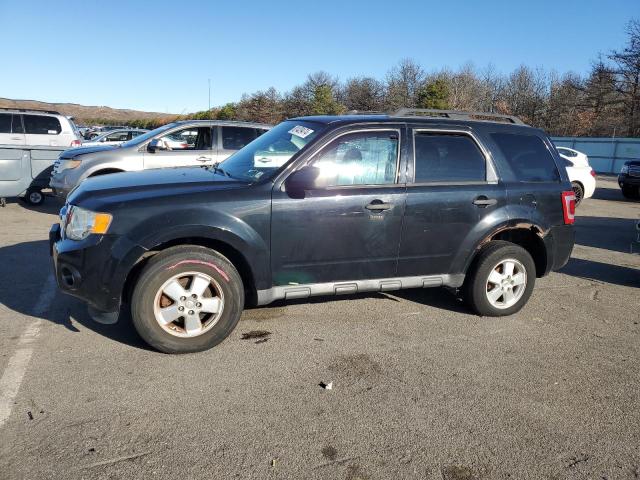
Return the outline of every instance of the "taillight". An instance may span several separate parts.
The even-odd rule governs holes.
[[[76,139],[77,140],[73,140],[70,145],[72,147],[80,147],[81,145],[81,141]]]
[[[573,191],[566,191],[561,193],[563,211],[564,221],[566,225],[574,224],[575,220],[575,195]]]
[[[592,168],[590,172],[590,173],[592,177],[596,178],[594,177],[596,177],[596,173]]]

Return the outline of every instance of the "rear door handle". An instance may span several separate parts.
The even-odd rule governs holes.
[[[385,203],[379,200],[373,200],[370,204],[366,205],[365,208],[371,211],[381,211],[388,210],[392,208],[392,204],[388,203]]]
[[[211,158],[202,156],[195,159],[200,162],[204,162],[211,161]]]
[[[473,204],[477,206],[484,207],[494,205],[498,202],[497,201],[496,199],[491,199],[483,195],[474,199]]]

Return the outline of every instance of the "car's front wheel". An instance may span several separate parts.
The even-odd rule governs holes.
[[[143,339],[153,347],[165,353],[189,353],[208,349],[223,341],[233,330],[239,321],[244,305],[244,289],[240,275],[228,259],[213,250],[198,246],[181,246],[171,248],[152,257],[141,273],[135,286],[131,302],[131,312],[134,326]]]
[[[527,302],[531,295],[535,284],[536,274],[535,264],[530,254],[523,248],[510,242],[500,241],[492,241],[479,253],[464,285],[466,301],[477,314],[484,316],[501,316],[513,314],[521,309]]]

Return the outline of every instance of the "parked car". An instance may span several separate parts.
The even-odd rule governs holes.
[[[7,197],[19,197],[33,205],[38,205],[44,202],[45,196],[42,189],[47,189],[54,161],[62,151],[80,144],[80,136],[72,119],[53,111],[0,108],[0,202],[3,206]]]
[[[557,152],[544,131],[525,126],[516,117],[438,112],[443,118],[420,117],[423,111],[403,110],[395,115],[302,117],[288,120],[256,139],[218,166],[134,172],[90,178],[72,192],[49,236],[57,283],[62,290],[88,302],[92,318],[104,323],[116,322],[122,302],[129,304],[134,326],[149,344],[164,352],[181,353],[205,350],[221,342],[236,327],[245,303],[263,305],[282,299],[443,286],[459,290],[472,309],[480,315],[499,316],[517,313],[531,296],[536,278],[567,264],[574,242],[575,195]],[[266,153],[279,161],[265,165],[260,161]]]
[[[587,155],[578,151],[565,147],[556,147],[560,156],[564,159],[564,163],[576,198],[576,206],[580,204],[584,198],[591,198],[596,189],[596,174],[589,163]]]
[[[635,199],[640,199],[640,160],[631,160],[624,163],[618,176],[618,183],[622,191],[622,193],[626,198]]]
[[[5,145],[36,146],[75,147],[80,146],[80,135],[72,119],[53,111],[18,109],[0,108],[0,144]]]
[[[83,142],[81,146],[111,145],[115,146],[138,136],[149,131],[144,129],[123,129],[106,132],[93,138],[92,140]]]
[[[113,173],[180,166],[205,166],[219,163],[269,129],[269,125],[250,123],[207,120],[195,120],[174,122],[136,137],[117,146],[89,146],[63,152],[55,163],[52,174],[50,184],[58,196],[63,198],[85,178]]]

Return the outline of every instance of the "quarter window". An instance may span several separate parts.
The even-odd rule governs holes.
[[[398,157],[398,147],[399,141],[397,132],[386,131],[388,132],[361,132],[342,136],[332,142],[321,152],[312,165],[320,169],[319,179],[325,186],[359,185],[378,185],[395,183]]]
[[[528,135],[501,133],[493,133],[491,136],[502,152],[512,169],[517,181],[524,182],[539,182],[552,181],[556,182],[560,180],[558,169],[552,156],[540,137],[533,135]]]
[[[415,137],[415,183],[444,182],[484,182],[486,178],[486,160],[475,142],[470,136],[463,134],[452,134],[426,133],[416,132]]]
[[[56,135],[61,132],[61,125],[58,119],[54,117],[42,115],[29,115],[25,114],[23,117],[25,133],[30,134],[41,134],[45,135],[49,134]]]

